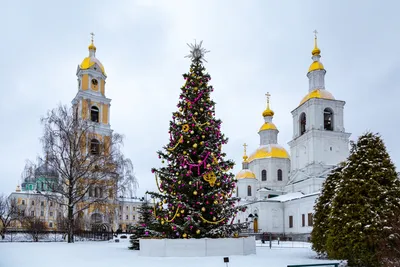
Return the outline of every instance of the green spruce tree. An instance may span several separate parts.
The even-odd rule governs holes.
[[[215,102],[209,97],[214,88],[208,84],[211,78],[203,66],[204,56],[207,51],[202,48],[200,44],[190,45],[191,49],[190,57],[192,62],[189,73],[184,74],[185,83],[181,88],[180,100],[177,106],[179,111],[173,113],[170,123],[169,133],[170,139],[163,151],[158,151],[159,157],[165,165],[158,169],[151,169],[155,173],[160,192],[149,192],[157,201],[155,205],[155,217],[158,223],[158,227],[152,228],[161,236],[169,238],[197,238],[210,237],[214,238],[230,236],[236,230],[231,223],[233,217],[240,208],[234,205],[238,199],[231,196],[236,182],[233,174],[228,171],[234,167],[234,162],[230,160],[224,160],[225,154],[222,150],[222,145],[226,144],[228,140],[221,132],[221,120],[215,118]]]
[[[132,231],[132,235],[130,237],[130,245],[129,249],[139,250],[139,244],[138,239],[140,238],[153,236],[152,230],[150,230],[154,227],[152,226],[155,222],[154,216],[153,213],[153,208],[149,203],[146,199],[141,205],[139,209],[138,208],[139,219],[137,224],[130,229]]]
[[[331,207],[334,194],[342,175],[342,171],[344,163],[340,163],[335,169],[333,169],[326,179],[323,185],[321,193],[319,197],[316,201],[314,217],[313,218],[313,229],[311,233],[311,239],[312,247],[314,251],[321,255],[326,255],[326,243],[328,235],[329,229],[329,221],[330,215],[332,211]]]
[[[329,219],[329,231],[326,246],[328,257],[338,259],[347,259],[350,266],[376,267],[381,265],[377,255],[378,246],[387,225],[388,220],[394,216],[394,211],[400,207],[400,185],[394,165],[391,160],[382,139],[379,135],[368,132],[359,138],[342,170],[341,178],[332,201],[331,211]]]

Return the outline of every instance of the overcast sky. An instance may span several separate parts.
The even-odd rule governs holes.
[[[271,107],[275,112],[274,121],[279,130],[279,143],[289,149],[287,144],[292,138],[292,112],[308,91],[307,71],[310,64],[314,29],[318,30],[322,61],[326,70],[326,88],[338,99],[346,101],[344,120],[346,131],[351,133],[352,140],[367,130],[381,133],[393,161],[400,168],[399,119],[397,113],[400,96],[400,21],[398,1],[330,1],[278,1],[188,0],[66,1],[1,1],[0,30],[0,116],[1,121],[0,142],[0,192],[8,194],[14,190],[20,178],[26,159],[34,160],[42,151],[39,139],[42,134],[41,117],[60,103],[69,104],[77,92],[76,69],[88,52],[91,31],[95,33],[96,56],[103,64],[107,73],[106,96],[111,98],[111,128],[125,136],[124,154],[132,159],[140,185],[137,195],[142,196],[145,191],[155,189],[155,181],[150,169],[161,165],[156,153],[168,140],[168,128],[171,115],[176,109],[181,87],[184,81],[181,75],[189,70],[190,60],[184,57],[189,51],[186,43],[201,39],[208,50],[206,68],[212,78],[211,83],[215,89],[211,97],[217,102],[215,115],[223,121],[222,130],[230,140],[224,148],[228,157],[236,162],[235,173],[240,170],[244,141],[248,144],[249,153],[259,146],[258,130],[263,123],[262,112],[265,107],[265,92],[271,92]]]

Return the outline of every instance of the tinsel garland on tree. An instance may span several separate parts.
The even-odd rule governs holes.
[[[150,231],[155,235],[170,238],[199,238],[208,237],[217,238],[230,236],[239,230],[232,224],[234,217],[239,210],[246,210],[245,206],[237,206],[238,198],[231,197],[236,185],[235,176],[229,172],[234,166],[234,161],[223,159],[226,155],[222,150],[222,145],[226,144],[228,140],[221,132],[221,120],[215,118],[215,102],[209,97],[214,88],[207,83],[212,79],[203,66],[204,55],[207,51],[198,44],[190,45],[191,53],[187,57],[191,58],[190,72],[183,75],[185,82],[181,89],[180,99],[177,105],[178,111],[173,113],[169,129],[170,142],[163,150],[157,152],[162,162],[165,166],[158,169],[152,169],[160,192],[148,192],[156,201],[154,205],[154,215],[159,224]]]

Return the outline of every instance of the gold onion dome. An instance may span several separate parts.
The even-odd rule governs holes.
[[[269,103],[269,99],[270,95],[268,91],[266,95],[267,97],[267,106],[265,110],[263,112],[263,114],[262,112],[263,117],[272,116],[274,115],[274,113],[270,108]]]
[[[84,70],[90,68],[96,64],[100,68],[101,72],[105,75],[105,71],[104,67],[100,61],[95,57],[96,47],[94,44],[93,38],[94,34],[92,32],[92,39],[91,43],[88,47],[89,52],[89,56],[83,59],[82,63],[80,64],[80,68]]]
[[[321,51],[318,47],[317,42],[317,31],[314,31],[315,35],[314,42],[314,49],[312,50],[313,62],[310,66],[308,72],[314,71],[317,70],[324,70],[324,66],[323,65],[319,60],[320,55]]]
[[[251,154],[248,160],[250,162],[257,159],[270,158],[281,158],[288,159],[290,158],[288,153],[285,148],[277,144],[267,144],[269,145],[264,145],[259,147],[255,152]]]
[[[243,169],[245,170],[241,170],[236,176],[236,179],[246,179],[244,178],[256,179],[256,176],[251,170],[247,169]]]
[[[300,105],[301,105],[310,99],[315,98],[326,99],[331,100],[335,100],[334,96],[328,91],[324,89],[317,89],[310,92],[304,97],[300,103]]]

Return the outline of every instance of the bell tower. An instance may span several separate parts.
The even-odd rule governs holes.
[[[112,132],[110,125],[110,107],[111,99],[105,97],[106,74],[103,65],[96,57],[96,47],[93,40],[94,34],[92,33],[91,43],[88,47],[89,55],[83,59],[82,63],[77,68],[78,91],[75,97],[72,101],[73,106],[77,108],[79,116],[83,119],[88,120],[93,124],[95,137],[88,141],[89,145],[88,146],[92,153],[99,153],[100,144],[109,142]]]
[[[289,143],[291,151],[291,172],[295,173],[299,171],[304,173],[306,177],[311,177],[315,175],[319,176],[348,157],[349,149],[348,145],[350,134],[345,131],[344,124],[344,110],[345,102],[340,100],[336,100],[330,92],[325,89],[325,77],[326,71],[323,65],[320,61],[321,55],[321,51],[318,47],[317,42],[317,32],[314,31],[315,35],[314,42],[314,48],[312,51],[312,61],[307,74],[309,81],[309,90],[307,95],[303,98],[298,107],[292,111],[293,123],[293,138]]]

